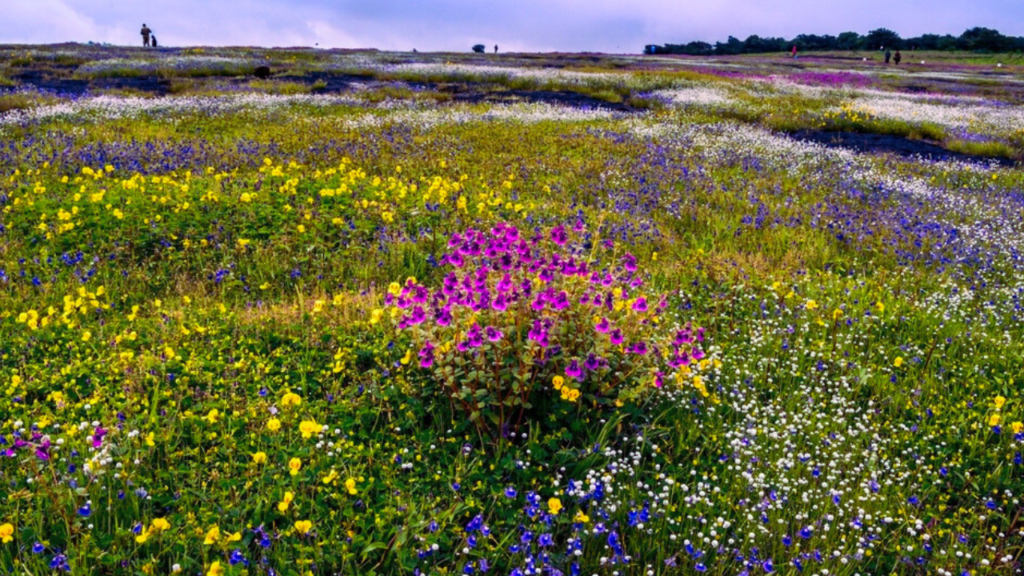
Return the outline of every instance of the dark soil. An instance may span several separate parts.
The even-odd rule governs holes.
[[[994,162],[1001,166],[1012,167],[1018,163],[1014,159],[997,156],[972,155],[948,150],[936,143],[893,135],[868,133],[832,132],[813,130],[800,130],[789,134],[792,138],[802,141],[819,143],[828,147],[840,147],[854,150],[858,152],[879,153],[889,153],[907,157],[919,157],[935,161],[952,160],[978,162]]]
[[[155,95],[164,95],[168,93],[171,81],[155,76],[121,77],[109,77],[93,79],[77,79],[40,70],[27,70],[12,77],[22,85],[30,85],[42,90],[51,91],[61,95],[80,96],[90,91],[118,89],[128,89],[151,93]]]
[[[572,91],[528,90],[483,90],[471,84],[461,84],[459,85],[442,87],[443,91],[450,92],[454,101],[471,103],[490,102],[494,103],[524,101],[534,103],[542,103],[588,109],[596,109],[623,112],[631,112],[636,110],[627,104],[620,102],[611,102]]]
[[[452,101],[473,103],[488,102],[539,102],[581,108],[628,112],[636,110],[627,104],[611,102],[572,91],[512,90],[496,85],[484,83],[445,83],[447,84],[383,81],[367,75],[335,74],[327,72],[313,72],[298,76],[277,76],[276,79],[317,85],[315,93],[342,93],[361,88],[372,88],[382,86],[397,86],[414,90],[436,90],[450,95]],[[29,86],[67,96],[79,96],[92,92],[106,90],[132,90],[160,96],[170,93],[171,80],[158,76],[109,77],[90,79],[72,78],[73,67],[68,69],[26,69],[12,76],[21,86]],[[233,77],[206,77],[201,80],[216,82],[244,83],[256,76],[237,76]]]

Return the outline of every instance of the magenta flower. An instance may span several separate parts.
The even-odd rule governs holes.
[[[491,308],[496,311],[502,312],[507,309],[507,301],[504,294],[499,294],[491,303]]]
[[[491,326],[487,326],[484,330],[487,339],[491,342],[496,342],[500,341],[503,337],[503,333],[495,327]]]
[[[648,312],[648,306],[646,298],[640,297],[632,304],[632,310],[639,312]]]
[[[580,378],[583,374],[582,368],[580,366],[577,360],[574,358],[566,368],[565,372],[568,377],[576,379]]]
[[[609,335],[611,343],[615,345],[621,345],[624,340],[623,335],[620,329],[616,328],[611,331]]]
[[[434,361],[434,347],[428,340],[418,353],[420,361],[420,367],[425,368],[431,367]]]
[[[502,278],[497,284],[497,289],[499,293],[506,293],[510,291],[513,287],[513,283],[509,274],[506,273]]]
[[[100,427],[96,427],[94,431],[93,438],[93,448],[101,448],[102,444],[103,437],[107,434],[107,430]]]
[[[550,238],[553,242],[559,246],[565,245],[568,239],[566,231],[563,225],[559,225],[552,229],[550,234]]]
[[[606,317],[602,317],[600,321],[595,326],[595,330],[600,333],[608,333],[610,329],[610,323]]]
[[[629,253],[626,253],[622,259],[624,268],[630,272],[635,272],[637,269],[637,262],[635,257]]]
[[[411,324],[419,324],[423,322],[426,318],[426,314],[422,307],[417,305],[413,310],[410,319]]]
[[[568,294],[564,291],[561,291],[554,299],[552,302],[552,308],[556,310],[562,310],[566,308],[571,304],[568,298]]]

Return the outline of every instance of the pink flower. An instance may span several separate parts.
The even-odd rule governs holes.
[[[600,321],[595,325],[595,330],[600,333],[605,333],[609,332],[610,328],[610,323],[606,317],[602,317]]]
[[[632,308],[633,310],[639,312],[644,312],[648,311],[648,307],[646,298],[640,297],[633,303]]]
[[[503,337],[503,333],[499,330],[492,326],[488,326],[484,329],[487,339],[491,342],[496,342],[500,341]]]

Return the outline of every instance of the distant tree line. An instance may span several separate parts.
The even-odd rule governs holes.
[[[876,50],[883,48],[893,49],[942,50],[948,51],[957,50],[980,52],[1009,52],[1024,51],[1024,37],[1005,36],[993,28],[973,27],[959,36],[930,34],[909,38],[902,38],[894,31],[884,28],[875,29],[864,35],[854,32],[843,32],[837,36],[827,35],[801,34],[790,40],[779,37],[763,37],[752,35],[742,41],[730,35],[726,42],[711,43],[696,40],[685,44],[646,45],[644,53],[652,54],[724,55],[781,52],[789,51],[795,45],[799,51]]]

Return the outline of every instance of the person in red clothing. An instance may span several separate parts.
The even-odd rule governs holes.
[[[795,60],[797,57],[797,52],[798,50],[796,45],[793,45],[791,50],[792,56]]]

